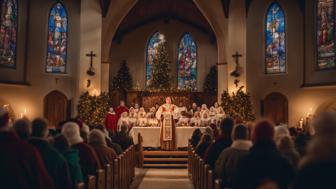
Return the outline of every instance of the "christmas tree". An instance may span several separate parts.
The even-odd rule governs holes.
[[[118,71],[117,76],[114,77],[112,83],[112,89],[115,90],[119,91],[120,93],[124,94],[128,91],[132,89],[133,84],[133,80],[128,67],[127,64],[126,60],[124,60],[121,64],[120,68]]]
[[[235,93],[234,91],[231,96],[227,91],[224,91],[222,95],[221,100],[222,101],[221,105],[228,116],[235,118],[240,118],[246,121],[251,121],[255,120],[255,116],[253,113],[251,98],[249,93],[245,93],[243,90],[244,86],[243,86],[239,88],[239,90]]]
[[[107,93],[103,93],[98,96],[90,96],[88,92],[84,93],[80,97],[78,105],[78,110],[79,118],[85,123],[91,126],[93,125],[102,124],[107,113],[111,103],[111,99],[109,95]]]
[[[203,87],[204,92],[211,95],[217,95],[218,80],[217,71],[217,66],[212,66],[207,76],[206,77]]]
[[[168,57],[168,53],[167,44],[166,42],[160,42],[157,48],[157,53],[156,57],[154,57],[153,69],[153,73],[151,82],[149,86],[150,89],[163,90],[169,90],[171,86],[170,85],[171,78],[170,77],[170,61]]]

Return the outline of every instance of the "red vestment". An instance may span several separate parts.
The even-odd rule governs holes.
[[[106,129],[111,130],[114,132],[117,132],[117,127],[118,117],[116,113],[115,112],[111,113],[113,112],[108,112],[108,114],[106,116],[105,121],[105,125]]]
[[[126,112],[129,113],[129,109],[127,107],[123,106],[119,106],[115,109],[117,110],[115,111],[117,115],[119,121],[119,117],[120,118],[122,113]]]

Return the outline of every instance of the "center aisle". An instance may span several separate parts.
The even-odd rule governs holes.
[[[188,177],[188,173],[187,169],[157,169],[152,168],[148,169],[136,169],[136,177],[131,187],[131,189],[150,189],[148,188],[155,189],[193,189],[192,183]]]

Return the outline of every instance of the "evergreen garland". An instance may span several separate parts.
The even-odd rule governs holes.
[[[170,74],[171,71],[170,66],[170,61],[168,55],[167,42],[160,42],[157,48],[157,54],[155,58],[154,56],[153,69],[153,73],[151,82],[149,86],[150,89],[167,90],[169,90],[171,86],[170,83],[171,79]]]
[[[245,93],[243,90],[244,86],[243,86],[239,88],[239,90],[235,93],[233,92],[231,96],[227,91],[224,91],[221,97],[221,105],[223,108],[226,114],[234,118],[238,117],[246,121],[251,121],[255,120],[255,116],[253,113],[251,98],[249,93]]]
[[[210,69],[210,70],[206,77],[205,81],[203,85],[203,89],[205,93],[212,95],[217,95],[218,88],[218,75],[217,66],[212,66]]]
[[[78,110],[79,118],[85,123],[91,126],[99,124],[102,124],[107,113],[111,103],[111,99],[109,95],[106,93],[102,93],[98,96],[92,96],[87,92],[83,94],[80,97],[78,105]]]
[[[132,89],[133,85],[133,80],[128,67],[127,64],[128,63],[124,60],[121,64],[120,68],[118,71],[117,76],[114,77],[112,83],[112,90],[116,90],[123,94],[124,94],[128,91]]]

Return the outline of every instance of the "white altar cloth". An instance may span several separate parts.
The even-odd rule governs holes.
[[[130,130],[130,134],[133,138],[135,144],[139,143],[138,142],[138,133],[140,133],[143,139],[143,147],[160,147],[160,127],[133,127],[131,131]],[[188,141],[191,137],[194,130],[198,128],[199,128],[203,133],[206,127],[176,127],[176,147],[187,147],[188,145]]]

